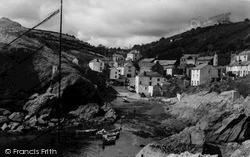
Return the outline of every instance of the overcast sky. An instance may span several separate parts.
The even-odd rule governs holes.
[[[101,44],[110,47],[128,47],[129,45],[133,46],[135,44],[147,43],[158,40],[162,37],[166,37],[182,31],[190,29],[189,24],[190,19],[200,16],[207,18],[223,13],[228,12],[232,13],[231,17],[232,21],[241,21],[246,18],[250,18],[250,0],[64,0],[63,13],[63,32],[74,35],[81,40],[88,42],[93,45],[97,45]],[[33,26],[48,16],[48,14],[59,8],[60,0],[0,0],[0,16],[9,18],[20,23],[23,27],[31,27]],[[46,23],[38,28],[56,31],[59,31],[59,16],[58,15]]]

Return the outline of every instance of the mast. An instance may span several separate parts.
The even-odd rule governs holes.
[[[59,73],[59,82],[58,95],[59,103],[57,111],[58,109],[58,143],[60,140],[60,123],[61,119],[60,121],[61,115],[61,63],[62,51],[61,53],[62,49],[62,12],[63,4],[63,0],[61,0],[60,9],[60,30],[59,43],[60,41],[59,46],[59,63],[58,67]]]

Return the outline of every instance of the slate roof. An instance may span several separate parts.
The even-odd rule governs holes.
[[[184,55],[180,58],[187,58],[191,56],[193,58],[194,57],[198,57],[200,55],[198,54],[182,54]]]
[[[129,54],[138,54],[140,52],[136,50],[133,50],[128,53]]]
[[[156,60],[158,61],[160,65],[164,66],[173,65],[175,64],[177,60]]]
[[[143,72],[138,75],[140,77],[164,77],[157,72]]]
[[[148,62],[140,62],[139,65],[139,67],[151,67],[155,65],[157,63],[152,62],[154,63]]]
[[[249,55],[250,54],[250,50],[246,50],[241,52],[237,55]]]
[[[152,62],[156,59],[154,58],[145,58],[141,60],[140,63],[143,62]]]
[[[98,59],[94,59],[89,62],[104,62],[102,60]]]
[[[209,61],[214,58],[212,57],[214,56],[203,56],[205,57],[201,57],[197,58],[197,61]]]
[[[203,63],[205,64],[201,64],[193,68],[193,70],[199,70],[207,66],[209,64]]]
[[[237,66],[246,66],[250,65],[250,61],[246,61],[242,62],[234,62],[229,65],[230,67]]]

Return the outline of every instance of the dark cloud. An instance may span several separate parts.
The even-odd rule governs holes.
[[[102,44],[108,46],[127,46],[130,44],[138,44],[157,40],[163,36],[168,36],[191,28],[188,25],[190,19],[200,16],[206,19],[215,15],[227,12],[233,12],[231,17],[233,21],[239,21],[250,16],[249,8],[250,0],[64,0],[63,21],[63,31],[66,33],[72,34],[83,40],[96,45]],[[0,15],[8,17],[19,22],[26,27],[31,27],[43,19],[51,12],[59,8],[59,4],[60,0],[7,0],[0,0]],[[59,30],[59,20],[58,16],[52,19],[47,23],[39,28],[57,31]]]

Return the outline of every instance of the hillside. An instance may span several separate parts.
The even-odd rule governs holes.
[[[47,94],[47,90],[56,99],[58,92],[58,72],[52,73],[52,67],[58,65],[59,33],[39,30],[34,30],[23,36],[9,46],[5,48],[2,47],[10,42],[28,29],[28,28],[23,27],[18,23],[6,18],[0,18],[0,41],[1,45],[0,62],[0,108],[4,108],[13,111],[20,111],[25,105],[31,95],[36,94],[43,99],[47,98],[42,95]],[[63,34],[62,57],[62,80],[61,89],[64,109],[67,110],[78,105],[84,105],[94,100],[94,102],[100,102],[100,98],[97,94],[98,90],[105,87],[105,77],[102,75],[89,69],[88,65],[89,61],[95,58],[102,57],[102,55],[97,53],[98,48],[94,47],[71,36]],[[72,62],[74,58],[78,58],[79,64],[77,65]],[[45,104],[48,100],[45,100],[38,100]]]
[[[211,52],[217,51],[219,55],[223,56],[227,60],[222,63],[227,64],[231,50],[232,52],[243,50],[250,47],[250,23],[248,19],[243,22],[232,23],[226,24],[222,24],[201,28],[199,27],[177,35],[167,38],[162,37],[159,41],[156,41],[148,44],[136,45],[132,48],[142,51],[143,56],[149,57],[153,57],[157,56],[161,59],[178,59],[185,53],[195,53],[193,54],[202,53],[208,54]]]

